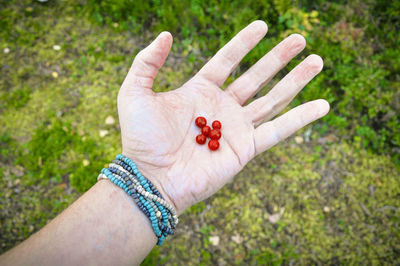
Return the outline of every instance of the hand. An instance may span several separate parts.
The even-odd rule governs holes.
[[[242,30],[228,43],[191,79],[178,89],[169,92],[153,93],[152,88],[154,78],[166,59],[172,44],[172,35],[164,31],[146,48],[138,53],[120,90],[118,97],[118,109],[122,135],[123,153],[137,163],[139,169],[160,191],[167,200],[175,206],[179,214],[192,205],[210,196],[221,188],[243,168],[248,161],[311,122],[325,115],[329,110],[329,104],[324,100],[312,101],[301,105],[274,119],[312,78],[321,71],[323,64],[322,59],[316,55],[310,55],[273,87],[266,96],[261,97],[246,105],[247,101],[259,90],[282,68],[305,47],[305,39],[300,35],[294,34],[286,38],[225,89],[221,90],[222,85],[241,60],[265,35],[268,28],[264,21],[255,21]],[[213,120],[219,120],[222,124],[220,147],[217,151],[210,151],[206,145],[196,144],[195,137],[201,132],[193,120],[200,115],[206,117],[209,126]]]

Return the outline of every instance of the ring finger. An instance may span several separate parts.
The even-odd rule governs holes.
[[[246,106],[244,107],[246,112],[252,120],[255,125],[261,124],[262,122],[267,121],[281,112],[290,102],[307,83],[308,83],[322,70],[323,62],[320,56],[314,54],[309,56],[305,59],[290,72],[264,96],[255,100]]]

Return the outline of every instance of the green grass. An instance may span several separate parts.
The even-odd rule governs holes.
[[[222,1],[212,0],[205,1],[177,0],[166,1],[152,0],[138,6],[135,1],[127,0],[118,1],[100,0],[90,0],[88,6],[82,9],[88,13],[94,22],[104,25],[115,25],[116,21],[120,30],[127,29],[139,34],[148,29],[154,32],[169,30],[181,41],[177,45],[186,52],[188,59],[195,61],[198,49],[206,56],[212,55],[235,34],[250,22],[256,19],[265,20],[269,25],[269,32],[266,39],[259,44],[243,61],[237,74],[241,73],[278,42],[293,32],[301,33],[306,37],[308,45],[302,57],[309,53],[317,53],[325,59],[325,69],[319,76],[295,101],[295,105],[307,100],[324,97],[332,104],[333,110],[324,120],[326,127],[332,127],[357,142],[364,148],[380,153],[388,153],[399,163],[400,130],[399,111],[399,61],[400,53],[398,47],[400,40],[397,26],[400,21],[400,2],[382,1],[352,1],[348,4],[339,4],[335,1],[281,1],[269,0],[265,1],[251,0]]]
[[[353,145],[333,143],[315,151],[315,142],[309,143],[306,147],[291,141],[274,148],[270,152],[257,157],[236,178],[234,182],[200,205],[193,206],[182,216],[183,224],[181,230],[160,249],[158,247],[155,252],[160,258],[159,263],[166,257],[171,264],[180,262],[194,264],[205,260],[210,264],[287,264],[294,262],[305,265],[318,263],[329,264],[345,263],[352,264],[368,262],[372,264],[398,262],[399,238],[398,222],[400,217],[398,199],[400,190],[398,177],[399,173],[388,158],[369,154],[367,151],[358,151]],[[282,213],[281,217],[275,224],[269,220],[268,215]],[[220,242],[218,246],[213,246],[209,240],[210,236],[219,236]],[[242,238],[240,243],[236,242],[231,238],[238,235]],[[275,168],[268,167],[271,162],[279,166]],[[149,261],[155,262],[154,258],[149,257]]]
[[[162,248],[156,247],[143,264],[291,264],[315,264],[398,263],[400,249],[399,220],[399,131],[398,104],[399,90],[398,35],[396,31],[400,8],[394,3],[354,1],[350,4],[320,1],[207,1],[148,1],[138,5],[131,1],[89,1],[74,4],[53,2],[8,1],[0,4],[0,61],[1,65],[0,94],[0,175],[1,252],[7,250],[42,227],[95,182],[98,172],[121,148],[118,122],[109,126],[104,121],[110,115],[117,121],[116,100],[119,87],[127,72],[134,55],[162,30],[170,30],[175,37],[172,53],[156,80],[155,91],[166,91],[176,88],[196,72],[213,53],[249,22],[256,19],[265,19],[269,26],[269,34],[246,58],[229,80],[233,80],[280,40],[293,32],[301,32],[307,39],[307,50],[279,74],[278,79],[309,53],[319,53],[324,59],[325,67],[322,73],[302,91],[291,106],[316,98],[327,98],[333,107],[328,117],[297,133],[309,142],[299,145],[291,139],[252,161],[234,181],[211,198],[188,209],[182,217],[176,235],[165,243]],[[269,215],[282,212],[280,219],[271,222]],[[215,247],[209,237],[221,239]],[[59,45],[61,50],[54,50],[53,45]],[[99,135],[106,129],[107,135]],[[266,92],[266,87],[257,96]]]

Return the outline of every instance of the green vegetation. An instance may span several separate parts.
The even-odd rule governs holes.
[[[257,19],[265,20],[269,25],[269,32],[266,39],[245,58],[240,70],[247,68],[278,42],[291,33],[298,32],[305,36],[308,44],[304,56],[312,52],[321,55],[325,60],[325,69],[315,82],[309,86],[296,100],[295,104],[318,97],[325,97],[335,108],[324,120],[326,127],[333,127],[357,142],[363,147],[378,152],[390,153],[397,162],[400,160],[398,149],[400,145],[400,123],[398,113],[400,109],[399,98],[399,81],[400,59],[398,26],[400,14],[400,2],[376,1],[352,1],[348,4],[339,4],[335,1],[294,1],[260,1],[256,0],[220,1],[215,0],[205,1],[178,0],[168,1],[153,0],[140,5],[133,1],[90,0],[88,9],[93,20],[101,24],[112,25],[116,22],[120,23],[120,29],[128,29],[140,34],[149,29],[154,32],[169,30],[179,37],[182,48],[190,61],[195,59],[199,49],[205,56],[211,56],[236,33],[251,21]]]
[[[369,154],[367,151],[358,151],[354,145],[342,144],[331,144],[319,149],[312,145],[298,145],[292,140],[256,158],[236,177],[235,182],[230,184],[205,202],[191,207],[183,219],[184,228],[161,248],[156,248],[154,252],[161,260],[167,258],[170,263],[196,264],[200,261],[210,264],[288,264],[293,261],[303,265],[320,263],[325,264],[355,264],[368,261],[372,264],[398,261],[399,241],[400,234],[398,228],[400,216],[398,209],[398,197],[400,190],[398,177],[399,173],[388,158]],[[219,244],[215,246],[210,242],[210,237],[219,237]],[[273,170],[269,166],[271,162],[277,165]]]
[[[400,6],[398,2],[372,1],[354,1],[350,3],[327,1],[193,1],[183,0],[135,2],[130,0],[112,1],[88,0],[75,3],[50,1],[45,3],[26,1],[9,1],[0,3],[0,61],[1,65],[0,94],[0,185],[1,251],[7,250],[43,226],[93,184],[100,168],[120,151],[119,123],[105,122],[107,117],[117,120],[116,99],[119,87],[130,65],[133,56],[162,30],[172,31],[175,38],[172,53],[156,80],[155,91],[166,91],[177,87],[198,70],[205,61],[242,28],[254,19],[264,19],[270,27],[267,37],[247,56],[229,80],[233,80],[278,42],[291,33],[299,32],[307,38],[307,49],[277,76],[278,80],[309,53],[317,53],[325,59],[324,71],[301,92],[291,106],[316,98],[327,98],[333,109],[327,117],[298,133],[301,141],[288,140],[252,161],[234,180],[213,197],[188,209],[181,219],[177,234],[160,248],[156,246],[144,265],[167,264],[313,264],[399,263],[400,244],[399,223],[400,170],[399,71],[399,36],[398,31]],[[256,96],[265,94],[267,87]]]

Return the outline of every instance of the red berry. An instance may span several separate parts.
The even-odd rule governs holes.
[[[198,127],[202,128],[202,127],[206,126],[207,122],[205,118],[200,116],[196,118],[195,123]]]
[[[214,129],[210,131],[209,137],[214,140],[216,140],[220,139],[222,134],[221,134],[220,130]]]
[[[206,136],[209,136],[211,129],[209,126],[205,126],[201,128],[201,133]]]
[[[205,135],[201,134],[199,135],[197,135],[196,138],[196,142],[201,145],[205,144],[207,137]]]
[[[213,139],[209,141],[208,146],[210,150],[214,150],[213,151],[218,149],[219,147],[219,142],[217,140],[213,140]]]
[[[212,125],[213,129],[221,129],[221,122],[217,120],[216,120],[214,121],[213,121]]]

